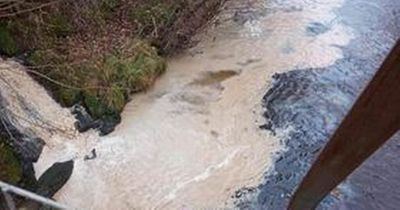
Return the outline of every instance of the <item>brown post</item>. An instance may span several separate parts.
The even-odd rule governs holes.
[[[399,40],[383,63],[381,67],[360,96],[316,160],[293,196],[289,206],[289,210],[307,210],[314,209],[325,196],[339,184],[392,136],[400,129],[400,42]]]

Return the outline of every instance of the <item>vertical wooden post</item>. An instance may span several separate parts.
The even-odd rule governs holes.
[[[348,114],[342,122],[310,169],[295,193],[289,205],[289,210],[305,210],[314,209],[324,197],[350,174],[393,135],[400,129],[400,42],[399,40],[383,63],[381,67],[360,96]]]

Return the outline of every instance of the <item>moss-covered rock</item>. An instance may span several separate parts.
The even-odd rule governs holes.
[[[156,49],[151,47],[149,43],[141,41],[136,41],[130,44],[131,46],[124,49],[124,52],[117,50],[111,54],[105,55],[100,58],[83,63],[78,66],[74,66],[62,63],[62,58],[58,57],[54,57],[54,53],[44,50],[37,50],[28,57],[28,61],[33,65],[48,65],[48,61],[52,61],[50,70],[41,70],[46,73],[46,77],[39,76],[39,78],[50,84],[57,100],[65,106],[70,106],[81,101],[95,120],[107,116],[111,116],[118,115],[123,109],[129,98],[129,94],[148,88],[160,74],[164,72],[166,67],[165,60],[158,55]]]
[[[152,85],[154,81],[166,68],[165,61],[157,55],[156,50],[145,43],[141,43],[132,51],[136,53],[126,57],[118,53],[105,57],[99,64],[93,72],[99,72],[96,78],[92,78],[92,83],[97,84],[98,88],[92,88],[88,85],[85,91],[81,92],[85,107],[86,106],[93,117],[98,119],[102,116],[110,116],[120,113],[127,102],[129,94],[145,89]]]
[[[0,139],[0,180],[7,182],[7,183],[16,184],[20,181],[22,175],[22,171],[21,167],[20,162],[17,157],[14,153],[11,147],[6,144],[4,138],[3,140],[1,136]]]

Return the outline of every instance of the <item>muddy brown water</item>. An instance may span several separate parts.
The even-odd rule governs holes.
[[[87,143],[75,140],[73,151],[67,146],[60,149],[45,149],[37,166],[39,170],[59,156],[73,152],[76,158],[75,171],[67,185],[60,191],[56,198],[71,205],[88,209],[129,209],[133,208],[146,209],[214,208],[233,207],[232,195],[243,187],[254,188],[262,182],[264,173],[273,171],[273,159],[278,152],[284,149],[284,145],[280,142],[280,137],[285,135],[286,131],[279,131],[277,137],[258,127],[266,122],[262,115],[261,99],[268,88],[273,74],[298,67],[323,67],[331,65],[342,56],[340,46],[348,44],[353,35],[351,29],[342,24],[335,22],[333,10],[341,5],[343,1],[331,1],[326,4],[309,3],[303,10],[291,13],[278,10],[269,16],[262,15],[268,5],[261,1],[245,2],[229,2],[219,18],[219,25],[209,29],[197,37],[199,44],[182,55],[169,59],[167,73],[159,79],[153,89],[145,93],[134,95],[122,114],[122,122],[111,136],[99,139],[90,146],[97,150],[97,158],[92,161],[83,161],[80,157],[87,153]],[[329,22],[330,30],[319,36],[312,36],[306,30],[312,19]],[[289,4],[298,5],[294,2]]]
[[[358,79],[350,97],[335,96],[334,92],[319,92],[314,90],[327,90],[323,84],[307,85],[320,80],[311,76],[291,76],[293,68],[308,72],[328,70],[324,78],[341,78],[333,70],[339,61],[349,60],[358,49],[347,48],[351,43],[360,42],[362,46],[375,46],[360,32],[373,30],[367,26],[368,18],[353,19],[349,11],[339,14],[338,10],[367,7],[373,9],[357,13],[360,17],[378,8],[360,0],[360,4],[350,5],[344,0],[284,0],[229,1],[215,21],[215,26],[209,28],[195,38],[200,44],[180,55],[169,59],[167,73],[160,78],[152,89],[144,93],[134,95],[122,114],[122,122],[110,136],[100,138],[94,130],[79,135],[73,128],[74,120],[68,109],[61,108],[48,96],[47,92],[27,76],[14,62],[2,62],[0,72],[14,87],[12,91],[7,85],[0,83],[2,94],[10,103],[9,108],[24,119],[32,117],[32,110],[40,114],[34,119],[39,122],[33,127],[22,120],[16,123],[21,129],[28,128],[47,143],[35,168],[38,175],[56,161],[75,159],[75,167],[71,178],[64,188],[56,194],[55,199],[72,207],[83,209],[204,209],[227,208],[280,209],[300,178],[301,173],[288,181],[281,177],[286,170],[304,172],[312,157],[299,160],[293,167],[283,154],[302,154],[301,150],[295,152],[293,145],[300,147],[308,142],[296,140],[311,136],[319,148],[323,143],[322,139],[328,134],[313,133],[317,127],[329,133],[343,114],[370,73]],[[329,111],[318,114],[327,101],[343,106],[338,113]],[[276,73],[284,75],[289,74],[288,85],[279,83]],[[322,101],[306,99],[314,94],[319,98],[319,94],[334,97]],[[83,159],[94,147],[98,156],[92,160]],[[290,118],[291,115],[299,116],[295,110],[303,110],[308,118]],[[278,91],[269,94],[276,103],[268,105],[268,96],[261,100],[268,91]],[[378,36],[387,38],[387,47],[394,38],[390,36]],[[318,111],[308,112],[306,107],[314,107]],[[275,115],[262,115],[271,109]],[[308,123],[311,127],[298,127],[302,123]],[[326,114],[327,123],[318,116]],[[29,99],[22,104],[20,97]],[[16,97],[14,90],[23,94]],[[307,101],[304,106],[296,101]],[[381,52],[389,47],[377,48]],[[306,134],[307,130],[312,131],[310,136]],[[271,181],[279,180],[272,186]],[[270,127],[269,131],[260,127]]]

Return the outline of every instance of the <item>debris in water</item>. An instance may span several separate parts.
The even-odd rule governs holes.
[[[85,162],[87,160],[92,160],[96,158],[97,156],[95,147],[93,150],[92,148],[90,155],[85,155],[84,158]]]

